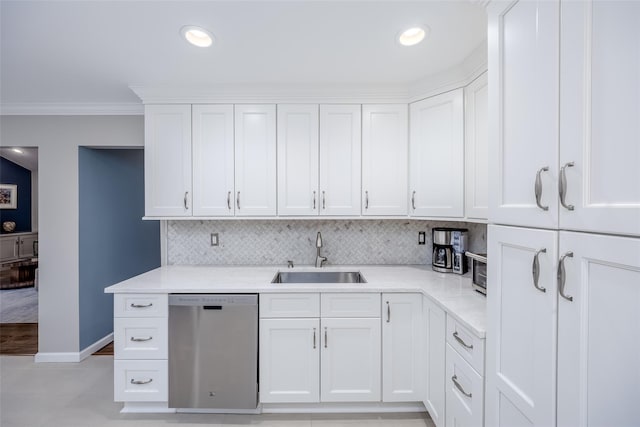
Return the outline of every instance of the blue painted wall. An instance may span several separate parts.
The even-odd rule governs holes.
[[[113,332],[113,294],[104,294],[104,288],[116,283],[160,266],[160,230],[158,221],[141,221],[144,214],[144,155],[142,149],[95,149],[79,147],[79,265],[80,351]]]
[[[14,232],[26,232],[31,231],[32,195],[31,171],[0,156],[0,183],[17,185],[17,209],[0,209],[0,233],[5,233],[1,226],[2,222],[7,221],[13,221],[17,224]]]

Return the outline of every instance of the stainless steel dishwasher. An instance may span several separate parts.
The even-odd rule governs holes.
[[[215,412],[255,410],[258,402],[258,296],[254,294],[228,295],[218,294],[172,294],[169,298],[169,407],[179,409],[184,408],[215,409],[220,410]]]

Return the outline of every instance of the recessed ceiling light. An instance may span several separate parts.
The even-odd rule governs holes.
[[[427,27],[412,27],[402,32],[398,37],[398,41],[401,45],[406,46],[412,46],[417,44],[421,42],[426,36],[428,31]]]
[[[213,42],[213,35],[208,31],[204,28],[191,25],[182,27],[180,32],[185,39],[190,43],[196,46],[201,47],[209,47]]]
[[[19,154],[23,154],[23,151],[20,149],[16,148],[12,148],[12,151]]]

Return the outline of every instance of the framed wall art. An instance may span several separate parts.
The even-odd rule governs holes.
[[[0,209],[17,209],[17,185],[9,184],[0,184]]]

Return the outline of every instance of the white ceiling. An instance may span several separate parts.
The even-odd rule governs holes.
[[[38,171],[38,148],[31,148],[19,147],[20,153],[13,151],[13,147],[0,147],[0,157],[3,157],[29,170],[34,171]]]
[[[153,87],[261,84],[295,85],[356,84],[407,85],[461,63],[486,37],[486,16],[481,0],[410,1],[242,1],[130,1],[0,0],[0,101],[3,105],[51,103],[140,104],[138,97],[129,89],[130,85]],[[197,48],[187,44],[179,35],[180,27],[188,24],[203,26],[216,36],[215,44],[209,49]],[[431,31],[425,42],[413,47],[402,47],[394,41],[399,31],[415,24],[427,25]]]

